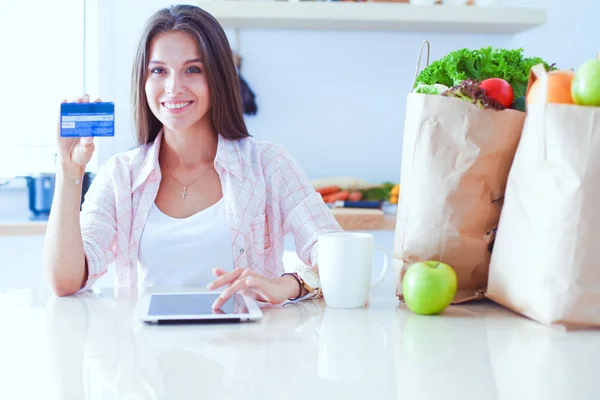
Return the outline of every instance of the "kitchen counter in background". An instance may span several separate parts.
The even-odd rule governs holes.
[[[51,205],[52,194],[44,192],[44,178],[48,181],[49,177],[42,177],[40,182],[32,181],[38,189],[33,199],[30,197],[27,186],[23,181],[16,181],[8,185],[3,186],[0,191],[0,237],[13,236],[42,236],[46,233],[47,213]],[[344,230],[351,231],[395,231],[397,204],[391,204],[387,202],[383,202],[380,209],[356,208],[347,208],[335,207],[331,209],[336,218]],[[49,181],[52,188],[54,183]],[[40,217],[33,217],[34,213]]]
[[[0,236],[32,236],[45,235],[47,223],[44,221],[18,221],[0,221]]]
[[[396,219],[396,214],[386,214],[380,210],[357,209],[345,208],[332,209],[333,213],[344,230],[353,231],[379,231],[377,230],[392,231],[395,229]],[[45,234],[47,222],[43,220],[0,219],[0,236],[33,236]]]

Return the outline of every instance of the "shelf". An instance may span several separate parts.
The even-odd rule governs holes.
[[[226,28],[246,29],[250,28],[287,29],[399,31],[461,33],[513,34],[546,24],[546,12],[543,8],[509,7],[446,6],[442,5],[422,6],[402,3],[358,2],[332,2],[312,1],[290,2],[286,1],[198,0],[196,4],[210,13]]]

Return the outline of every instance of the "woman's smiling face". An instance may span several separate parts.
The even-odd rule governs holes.
[[[167,129],[179,132],[187,131],[202,124],[204,118],[209,118],[210,100],[210,95],[202,58],[200,54],[196,40],[189,34],[181,31],[171,31],[158,34],[152,40],[150,45],[148,71],[145,90],[150,110]]]

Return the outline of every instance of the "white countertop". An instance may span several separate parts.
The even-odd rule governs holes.
[[[411,314],[394,296],[390,283],[373,294],[369,307],[356,310],[328,309],[323,303],[311,302],[263,309],[265,317],[261,322],[229,325],[145,325],[135,319],[136,296],[113,296],[111,290],[63,298],[52,297],[42,290],[0,291],[0,399],[250,399],[462,399],[507,399],[513,400],[600,399],[600,331],[568,332],[557,331],[517,315],[490,302],[451,307],[441,316],[428,317]]]

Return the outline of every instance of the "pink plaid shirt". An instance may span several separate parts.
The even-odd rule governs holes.
[[[269,278],[278,277],[284,272],[282,260],[284,249],[284,237],[288,232],[293,235],[298,256],[305,264],[314,265],[317,258],[317,239],[319,234],[343,230],[301,169],[288,152],[278,145],[249,138],[238,140],[226,140],[219,135],[217,152],[214,164],[221,181],[226,214],[231,233],[235,266],[254,270]],[[81,214],[81,231],[90,276],[83,290],[89,289],[98,278],[107,272],[108,265],[114,262],[117,288],[137,287],[137,264],[139,243],[146,219],[157,195],[161,178],[158,156],[162,138],[162,132],[154,142],[114,156],[100,167],[86,195]]]

